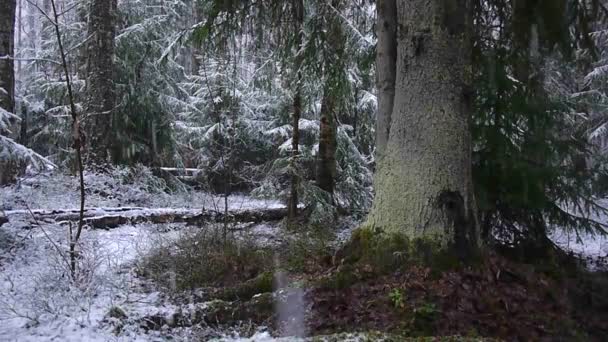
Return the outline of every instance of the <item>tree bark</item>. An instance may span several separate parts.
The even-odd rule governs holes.
[[[326,50],[328,54],[325,63],[325,69],[326,77],[322,102],[321,107],[319,149],[317,160],[317,166],[316,181],[318,186],[322,189],[332,194],[335,186],[336,170],[336,153],[337,143],[336,139],[337,129],[337,115],[339,110],[340,96],[340,89],[342,85],[344,69],[344,37],[341,20],[334,11],[340,11],[340,4],[341,0],[334,0],[332,3],[332,8],[328,13],[329,28],[328,33]]]
[[[376,150],[377,158],[381,156],[386,147],[389,135],[395,94],[395,85],[397,54],[397,17],[396,0],[378,0],[376,5],[378,19],[377,28],[377,45],[376,66],[378,111],[377,112],[376,139]]]
[[[301,117],[302,107],[302,74],[300,69],[302,65],[301,47],[303,38],[302,33],[304,18],[304,5],[303,0],[293,0],[294,27],[296,54],[295,58],[294,69],[296,76],[294,97],[293,104],[293,111],[292,124],[293,128],[292,137],[292,172],[290,194],[288,202],[288,219],[293,220],[297,215],[298,197],[299,177],[297,173],[297,161],[299,154],[299,121]]]
[[[321,110],[320,126],[319,149],[317,161],[317,168],[316,181],[319,188],[332,194],[334,189],[336,173],[336,156],[335,156],[337,144],[336,139],[336,123],[335,117],[336,103],[331,86],[326,85],[322,101]]]
[[[398,27],[397,40],[396,91],[386,149],[379,161],[375,179],[376,197],[368,219],[369,226],[388,232],[399,232],[412,239],[421,239],[438,242],[441,247],[454,246],[460,251],[467,251],[478,244],[478,234],[476,225],[471,172],[471,134],[469,125],[472,95],[471,87],[472,71],[472,17],[470,0],[412,0],[397,2]],[[378,17],[379,26],[383,25],[384,18]]]
[[[202,52],[198,44],[193,44],[190,50],[191,54],[191,75],[199,75],[200,71],[200,57]],[[193,23],[191,24],[196,24],[202,22],[204,15],[201,6],[198,1],[192,1]]]
[[[88,30],[89,36],[89,41],[87,49],[88,66],[87,89],[87,128],[89,152],[94,160],[102,162],[107,160],[109,148],[112,123],[112,112],[114,108],[115,95],[113,78],[114,70],[114,51],[115,23],[117,0],[93,0],[91,4]]]
[[[5,0],[0,5],[0,88],[4,90],[0,90],[0,108],[12,113],[14,112],[14,85],[15,81],[14,66],[14,32],[15,22],[16,0]]]

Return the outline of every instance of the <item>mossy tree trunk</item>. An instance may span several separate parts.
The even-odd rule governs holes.
[[[469,125],[472,95],[471,87],[472,69],[471,55],[472,41],[472,4],[470,0],[410,0],[397,2],[397,33],[393,44],[397,45],[395,94],[385,150],[379,160],[375,177],[376,198],[368,219],[368,226],[390,233],[400,233],[411,239],[422,239],[435,242],[441,247],[456,246],[459,251],[467,252],[477,246],[478,240],[472,184],[471,163],[471,134]],[[379,5],[378,26],[385,25],[383,16],[390,15],[390,11],[382,11]],[[391,101],[384,101],[379,106],[387,106]],[[387,108],[379,108],[380,113]]]

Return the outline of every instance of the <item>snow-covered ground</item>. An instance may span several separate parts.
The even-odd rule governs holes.
[[[108,314],[112,307],[119,307],[128,317],[128,322],[134,322],[143,317],[172,312],[176,309],[162,294],[136,275],[135,263],[161,240],[174,239],[190,229],[183,224],[147,224],[125,225],[109,230],[85,230],[82,234],[79,265],[81,278],[77,283],[71,282],[67,256],[68,226],[33,220],[29,211],[40,209],[73,209],[78,207],[78,183],[74,177],[62,175],[40,175],[23,181],[18,185],[0,189],[0,210],[11,213],[9,222],[0,227],[0,341],[164,341],[170,339],[182,341],[200,341],[200,333],[190,329],[176,329],[170,332],[147,331],[134,324],[127,324],[117,336]],[[93,208],[129,206],[137,205],[151,208],[166,207],[189,209],[223,209],[224,199],[204,193],[181,193],[171,194],[142,190],[143,184],[125,184],[116,178],[89,174],[86,179],[88,188],[87,207]],[[277,208],[283,206],[277,201],[265,201],[239,195],[228,197],[228,206],[233,209]],[[271,242],[276,236],[273,225],[260,224],[249,227],[248,231],[264,242]],[[253,340],[268,340],[269,336],[262,332],[255,335]]]
[[[85,174],[86,206],[91,208],[102,207],[136,207],[159,208],[190,208],[216,210],[224,210],[224,197],[197,191],[193,191],[169,193],[158,191],[153,183],[143,176],[134,179],[117,171],[110,175],[102,175],[90,173]],[[78,208],[80,199],[78,178],[60,173],[41,174],[22,179],[16,186],[1,188],[0,205],[0,210],[33,209],[55,209]],[[259,199],[249,197],[238,194],[232,194],[228,199],[229,209],[279,208],[285,206],[280,201]]]
[[[70,282],[69,268],[66,259],[66,227],[47,224],[41,227],[32,226],[22,221],[13,221],[2,228],[14,236],[18,245],[10,253],[9,258],[4,260],[0,270],[0,341],[75,341],[154,340],[154,336],[144,336],[138,331],[125,331],[122,337],[117,339],[112,333],[112,326],[100,324],[112,306],[118,306],[130,315],[144,314],[163,309],[168,305],[158,292],[147,291],[145,285],[135,276],[132,264],[149,246],[155,227],[146,225],[126,226],[107,231],[101,230],[84,231],[82,240],[80,266],[81,279],[75,285]]]
[[[550,232],[550,237],[553,242],[560,247],[577,255],[589,262],[589,267],[592,268],[600,267],[604,268],[608,267],[608,236],[595,234],[576,233],[578,232],[568,229],[557,228]],[[590,213],[589,218],[602,223],[608,224],[608,216],[600,212],[598,213]],[[604,208],[608,208],[608,199],[600,200],[600,203]],[[588,217],[579,213],[578,215],[582,217]],[[569,212],[576,212],[573,209]]]
[[[140,328],[136,322],[142,317],[175,311],[176,307],[160,292],[137,276],[135,264],[160,240],[175,239],[188,229],[184,224],[147,224],[125,225],[109,230],[87,230],[82,233],[80,267],[81,278],[75,286],[70,280],[69,269],[65,260],[68,236],[67,226],[46,222],[34,223],[28,210],[78,208],[78,182],[72,177],[61,175],[43,175],[23,181],[17,186],[0,188],[0,210],[12,210],[11,220],[0,228],[0,341],[164,341],[170,339],[180,341],[201,341],[201,332],[189,328],[175,329],[170,332],[150,331]],[[203,193],[181,193],[171,194],[142,190],[147,185],[143,182],[125,183],[120,178],[89,174],[86,178],[89,190],[86,207],[110,207],[133,206],[152,208],[212,209],[223,206],[223,199]],[[604,237],[592,238],[584,235],[580,241],[575,234],[559,230],[551,237],[556,243],[574,252],[597,258],[608,255],[608,239]],[[230,196],[228,203],[231,209],[276,208],[282,205],[276,201],[264,201],[241,196]],[[279,236],[276,226],[265,224],[249,225],[247,230],[261,242],[271,243]],[[117,336],[114,332],[115,327],[107,316],[112,307],[118,307],[127,315],[129,322]],[[266,332],[259,332],[250,338],[226,337],[222,341],[295,341],[295,339],[272,339]],[[348,238],[350,229],[344,229],[337,237],[343,240]]]

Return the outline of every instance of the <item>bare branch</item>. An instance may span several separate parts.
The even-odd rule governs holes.
[[[60,62],[48,59],[40,58],[18,58],[7,55],[3,55],[5,56],[0,56],[0,60],[5,60],[24,61],[44,62],[46,62],[54,64],[61,66],[62,65]]]
[[[48,15],[44,9],[40,8],[38,4],[35,2],[30,1],[32,0],[24,0],[27,2],[31,5],[35,7],[41,14],[47,18],[49,22],[56,27],[57,27],[58,24],[56,20],[54,20]]]

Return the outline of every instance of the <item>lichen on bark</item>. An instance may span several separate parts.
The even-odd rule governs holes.
[[[378,163],[375,178],[376,197],[366,225],[389,234],[398,233],[410,239],[423,239],[444,248],[455,246],[464,253],[472,249],[479,243],[475,220],[475,203],[473,197],[471,163],[470,102],[472,21],[470,0],[460,0],[453,3],[443,0],[413,0],[397,3],[397,59],[395,93],[387,144]],[[379,16],[379,25],[384,20]],[[455,5],[459,11],[453,11]]]

